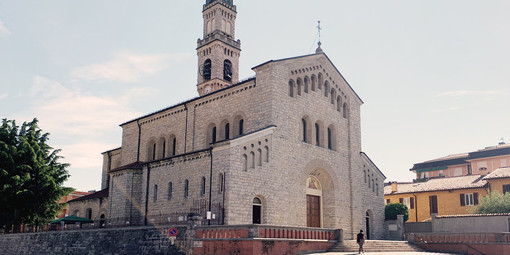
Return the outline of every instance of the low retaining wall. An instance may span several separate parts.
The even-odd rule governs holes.
[[[307,228],[298,228],[274,226],[262,225],[245,225],[243,226],[200,227],[196,227],[196,237],[194,244],[193,252],[195,255],[218,254],[241,254],[260,255],[303,254],[313,252],[326,251],[339,241],[342,241],[342,230]]]
[[[169,228],[142,227],[132,228],[102,229],[67,231],[56,231],[18,234],[4,234],[0,235],[0,253],[5,255],[16,254],[112,254],[183,254],[176,246],[172,246],[169,237],[168,232]],[[184,236],[186,231],[186,227],[178,227],[179,231],[178,240],[184,240]]]
[[[425,250],[439,252],[452,252],[470,255],[510,255],[510,233],[464,233],[460,234],[454,233],[426,233],[422,234],[408,234],[408,241]]]

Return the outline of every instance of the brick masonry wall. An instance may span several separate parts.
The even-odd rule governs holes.
[[[122,228],[120,229],[106,229],[94,230],[42,232],[38,233],[0,235],[0,253],[5,255],[32,254],[100,254],[104,255],[125,254],[183,254],[176,247],[171,245],[168,235],[169,228]],[[186,228],[179,228],[179,234],[178,239],[183,240]]]

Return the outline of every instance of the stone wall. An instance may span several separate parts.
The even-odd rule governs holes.
[[[5,255],[34,254],[100,254],[104,255],[125,254],[182,254],[176,246],[172,246],[168,234],[169,228],[121,228],[119,229],[107,229],[72,231],[60,231],[19,234],[0,235],[0,253]],[[183,240],[184,238],[186,227],[179,227],[179,233],[178,240]]]

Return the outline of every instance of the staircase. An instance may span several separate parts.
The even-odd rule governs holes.
[[[421,252],[421,250],[415,246],[410,244],[406,241],[396,241],[374,240],[366,240],[364,246],[364,252]],[[355,240],[345,240],[341,243],[338,243],[331,247],[327,252],[358,252],[359,247]]]

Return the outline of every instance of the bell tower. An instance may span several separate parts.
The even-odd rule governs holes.
[[[240,40],[235,40],[235,22],[237,13],[235,4],[233,6],[233,0],[206,0],[206,4],[203,7],[203,18],[204,22],[203,33],[203,39],[198,39],[197,45],[198,65],[198,82],[197,89],[200,96],[202,96],[237,83],[239,79],[239,60],[241,49],[241,44]]]

